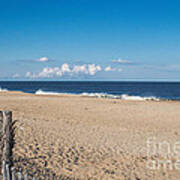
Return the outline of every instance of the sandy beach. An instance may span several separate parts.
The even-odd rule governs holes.
[[[168,142],[171,147],[180,140],[180,110],[180,102],[176,101],[133,101],[113,99],[108,99],[88,97],[83,97],[76,95],[67,95],[51,96],[27,94],[19,92],[0,92],[0,110],[13,110],[13,119],[18,120],[15,139],[16,143],[13,151],[14,155],[14,166],[21,171],[27,170],[37,175],[41,174],[41,179],[58,179],[77,179],[81,180],[96,179],[109,180],[113,179],[120,180],[177,180],[180,176],[180,171],[174,166],[176,161],[180,159],[174,153],[172,149],[169,158],[173,164],[173,168],[164,169],[163,167],[152,169],[150,165],[147,167],[148,162],[157,162],[165,157],[160,154],[155,154],[149,155],[148,152],[147,142],[150,138],[156,145],[164,141]],[[153,148],[152,143],[149,148]]]

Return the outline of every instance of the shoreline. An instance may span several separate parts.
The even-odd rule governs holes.
[[[131,96],[127,95],[129,98],[130,96],[129,100],[128,98],[126,99],[121,98],[122,95],[117,96],[115,95],[103,93],[82,93],[78,94],[72,93],[67,93],[49,92],[45,92],[41,94],[32,93],[20,91],[12,91],[6,90],[8,91],[0,91],[0,95],[3,94],[11,94],[28,95],[37,96],[60,97],[64,96],[69,97],[75,96],[76,97],[82,97],[102,99],[123,100],[121,101],[147,101],[164,102],[180,102],[180,100],[164,99],[152,97],[151,96],[147,97],[135,96]],[[134,97],[134,99],[132,98],[130,97]]]

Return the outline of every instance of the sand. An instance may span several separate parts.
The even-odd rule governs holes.
[[[35,95],[18,92],[0,92],[0,110],[13,110],[13,119],[18,120],[15,139],[16,143],[13,152],[14,166],[19,170],[25,172],[26,169],[31,174],[37,175],[42,179],[59,179],[78,179],[82,180],[95,179],[109,180],[113,179],[120,180],[177,180],[180,176],[180,170],[175,168],[175,164],[179,159],[172,148],[174,144],[180,141],[180,102],[172,101],[132,101],[83,97],[76,95],[65,95],[55,96]],[[151,169],[152,166],[147,167],[148,162],[158,162],[158,160],[163,160],[168,157],[161,153],[148,154],[147,140],[154,137],[155,139],[151,142],[155,142],[156,146],[164,141],[170,145],[171,149],[168,159],[172,161],[173,169],[163,167]],[[153,144],[150,144],[150,153],[153,152]],[[166,152],[166,147],[162,150]]]

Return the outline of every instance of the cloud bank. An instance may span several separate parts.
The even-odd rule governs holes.
[[[85,75],[94,76],[96,73],[101,71],[102,69],[100,65],[90,64],[79,65],[75,65],[72,67],[68,66],[70,65],[65,63],[58,67],[46,67],[44,68],[38,73],[27,72],[25,76],[27,78],[48,78],[57,77],[61,77],[65,75],[72,76],[81,75]]]

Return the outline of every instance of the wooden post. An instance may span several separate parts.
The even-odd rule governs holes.
[[[2,123],[3,123],[3,112],[2,111],[0,111],[0,135],[1,135],[1,139],[2,139]],[[2,149],[1,149],[2,152]],[[1,141],[2,141],[2,140]],[[1,142],[2,143],[2,142]]]
[[[17,174],[18,174],[18,180],[22,180],[22,175],[19,171]]]
[[[3,143],[2,141],[2,159],[3,165],[2,170],[3,176],[3,180],[9,180],[8,175],[9,175],[7,171],[7,166],[10,166],[11,164],[11,159],[12,151],[11,147],[12,133],[11,135],[12,129],[11,130],[12,124],[12,112],[8,111],[6,111],[2,113],[3,115],[3,122],[2,137],[3,135],[2,139]]]
[[[3,148],[3,142],[2,142],[2,123],[3,123],[3,112],[2,111],[0,111],[0,151],[1,151],[1,153],[2,153],[2,148]],[[3,164],[2,163],[4,163],[2,162],[2,159],[0,159],[1,162],[1,172],[2,172],[2,175],[4,170],[3,170]],[[1,158],[3,158],[1,157]],[[2,154],[1,154],[2,155]]]
[[[2,170],[3,180],[8,180],[7,177],[6,165],[5,161],[3,161],[2,168]]]
[[[11,168],[12,180],[16,180],[16,171],[14,167]]]
[[[4,162],[5,160],[5,163],[10,165],[11,163],[11,154],[12,152],[11,147],[11,143],[12,137],[11,133],[12,129],[11,131],[12,121],[12,112],[8,111],[4,111],[6,112],[3,112],[3,154],[2,158]]]
[[[24,176],[24,180],[28,180],[28,174],[27,172]]]
[[[0,111],[0,120],[2,124],[3,117],[3,113],[4,112]]]
[[[2,138],[3,138],[2,136],[3,126],[2,128],[3,124],[2,126],[3,120],[3,113],[4,112],[0,111],[0,151],[2,152],[3,145]],[[2,164],[2,159],[0,159],[1,161]]]
[[[7,179],[10,180],[11,180],[10,169],[9,168],[9,164],[6,164],[6,169]]]

